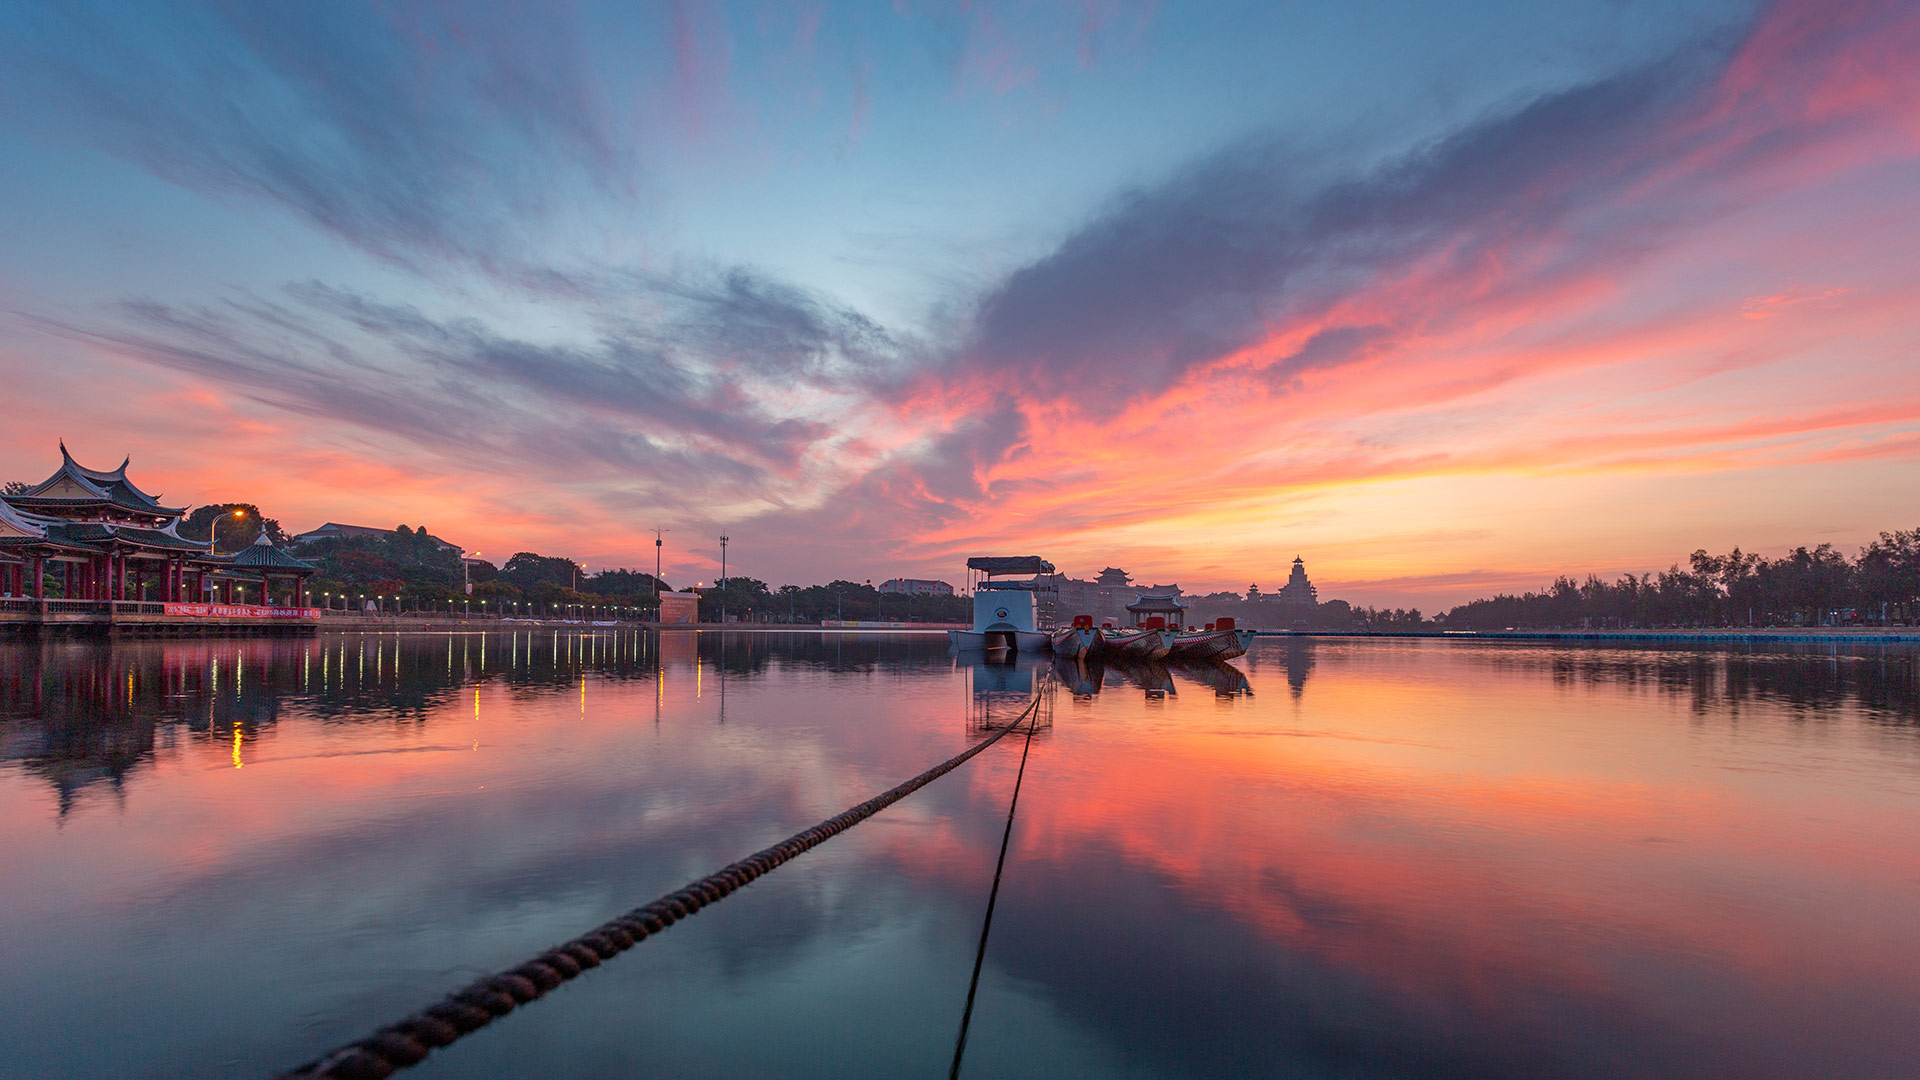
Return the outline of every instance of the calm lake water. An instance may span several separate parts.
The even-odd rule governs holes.
[[[1059,680],[1027,766],[964,1062],[970,1076],[1920,1076],[1920,687],[1912,650],[1715,651],[1264,638],[1229,670],[1118,673]],[[1001,668],[950,656],[939,637],[542,632],[0,647],[0,1075],[257,1076],[290,1066],[835,813],[954,754],[1051,683],[1052,666]],[[941,1076],[950,1064],[1022,744],[1010,737],[929,788],[411,1071],[421,1077]]]

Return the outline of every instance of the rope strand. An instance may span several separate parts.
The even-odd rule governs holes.
[[[950,1072],[950,1080],[958,1080],[991,925],[1003,872],[1026,763],[1039,717],[1036,712],[1028,722],[1028,731],[1010,803],[1008,816],[976,955]]]

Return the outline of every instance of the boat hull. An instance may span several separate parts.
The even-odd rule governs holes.
[[[950,644],[957,650],[977,650],[1011,647],[1018,652],[1040,653],[1050,651],[1049,636],[1046,632],[1005,630],[975,631],[948,630]]]
[[[1081,659],[1093,648],[1096,632],[1089,628],[1066,627],[1054,630],[1051,636],[1051,647],[1055,655],[1071,659]]]
[[[1222,661],[1243,655],[1247,651],[1253,635],[1251,630],[1233,630],[1183,632],[1173,635],[1169,656],[1174,660],[1199,662],[1210,661]]]
[[[1117,631],[1101,630],[1095,646],[1101,654],[1127,661],[1159,660],[1167,656],[1171,647],[1171,634],[1163,630],[1133,630]]]

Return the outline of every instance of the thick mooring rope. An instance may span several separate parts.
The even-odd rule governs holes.
[[[1019,716],[967,750],[891,789],[768,848],[616,918],[513,969],[481,978],[437,1003],[280,1076],[279,1080],[379,1080],[422,1061],[433,1049],[443,1047],[544,994],[731,893],[957,768],[1027,720],[1045,695],[1039,693]]]

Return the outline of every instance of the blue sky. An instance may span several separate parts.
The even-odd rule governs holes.
[[[773,581],[941,572],[975,549],[1043,545],[1077,571],[1131,558],[1147,576],[1219,583],[1283,576],[1293,548],[1312,548],[1321,575],[1382,599],[1449,595],[1566,566],[1625,571],[1703,544],[1863,538],[1889,522],[1861,497],[1832,498],[1806,523],[1701,502],[1746,485],[1843,491],[1864,468],[1879,484],[1912,476],[1898,307],[1912,279],[1899,258],[1900,207],[1912,205],[1911,13],[1894,4],[936,4],[14,5],[0,19],[0,253],[0,359],[37,416],[0,439],[0,472],[38,477],[58,435],[87,457],[127,454],[188,497],[280,500],[288,522],[417,520],[482,550],[534,548],[609,565],[639,562],[645,528],[732,529],[747,566]],[[1610,521],[1633,483],[1655,485],[1685,511],[1600,543],[1568,526],[1503,537],[1502,490]],[[1554,418],[1572,408],[1622,418],[1690,417],[1692,428],[1620,429],[1645,455],[1565,450]],[[1837,352],[1865,375],[1806,392],[1806,367]],[[1137,436],[1159,449],[1146,467],[1111,445]],[[1219,541],[1205,557],[1150,524]],[[1752,317],[1779,310],[1808,325],[1796,336]],[[1742,243],[1780,256],[1770,265],[1727,258]],[[1738,416],[1704,408],[1746,394]],[[1736,395],[1711,380],[1746,371]]]

